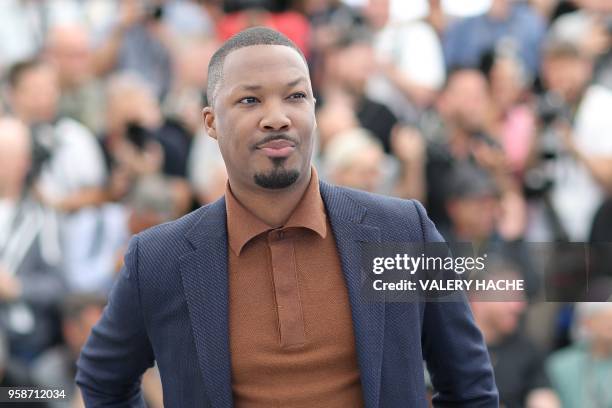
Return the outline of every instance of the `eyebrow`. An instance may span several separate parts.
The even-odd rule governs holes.
[[[242,85],[238,87],[239,90],[254,91],[259,90],[263,87],[260,85],[250,85],[246,84],[248,85]],[[300,83],[301,82],[306,82],[306,78],[302,76],[295,79],[287,83],[285,87],[290,88]]]

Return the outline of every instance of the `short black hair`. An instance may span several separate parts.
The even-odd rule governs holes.
[[[481,75],[485,81],[488,87],[490,84],[486,75],[486,74],[481,67],[475,67],[467,65],[460,64],[450,66],[447,70],[444,82],[441,90],[446,91],[451,83],[455,76],[467,72],[472,72]]]
[[[282,33],[266,27],[253,27],[244,30],[236,34],[225,42],[213,55],[210,61],[208,68],[207,102],[210,107],[214,104],[215,96],[222,80],[223,67],[225,59],[231,52],[244,47],[259,45],[280,45],[289,47],[297,51],[307,65],[306,59],[300,49],[288,38]]]
[[[18,86],[19,83],[23,76],[28,72],[46,64],[44,61],[38,58],[34,58],[21,61],[16,63],[9,68],[7,75],[7,80],[9,87],[13,89]]]

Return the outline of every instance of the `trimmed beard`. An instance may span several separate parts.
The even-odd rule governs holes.
[[[295,183],[299,177],[300,174],[298,170],[288,170],[281,166],[285,159],[277,159],[273,159],[274,164],[274,168],[270,171],[266,173],[256,173],[254,176],[254,181],[259,186],[268,189],[283,189],[288,187]]]

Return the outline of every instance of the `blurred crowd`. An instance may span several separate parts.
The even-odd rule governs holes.
[[[73,379],[77,355],[102,311],[130,236],[154,225],[177,218],[223,195],[228,177],[216,143],[204,133],[200,111],[206,103],[207,64],[222,41],[248,26],[267,25],[291,37],[308,59],[317,105],[318,136],[314,162],[323,179],[343,186],[421,201],[448,242],[470,242],[481,251],[497,254],[492,273],[525,278],[528,292],[524,299],[502,302],[471,301],[474,315],[488,345],[504,407],[553,407],[612,408],[612,303],[604,301],[612,288],[612,0],[1,0],[0,9],[0,386],[28,384],[66,389],[67,401],[49,406],[82,407]],[[543,262],[531,242],[548,243],[548,260],[570,280],[564,283],[586,293],[585,297],[552,302],[538,264]],[[153,367],[142,379],[149,406],[163,406],[159,377]],[[599,267],[585,269],[584,262],[559,248],[587,247],[600,256]],[[575,277],[590,273],[588,283]]]

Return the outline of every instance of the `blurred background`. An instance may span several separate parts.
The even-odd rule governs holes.
[[[448,242],[471,242],[481,250],[496,254],[491,273],[526,279],[527,296],[512,302],[472,301],[473,312],[489,348],[504,407],[612,408],[612,303],[605,301],[612,287],[612,1],[608,0],[83,0],[1,0],[0,9],[0,386],[33,385],[64,388],[71,399],[55,407],[83,406],[73,380],[78,353],[100,315],[130,236],[154,225],[174,219],[223,195],[226,181],[225,168],[215,142],[203,133],[200,112],[206,101],[207,63],[221,42],[248,26],[265,25],[283,32],[301,48],[309,63],[317,104],[318,133],[315,163],[322,178],[338,185],[422,201]],[[580,302],[549,302],[538,263],[542,261],[530,242],[544,242],[559,250],[547,258],[566,278],[561,285],[577,287],[573,276],[589,273],[590,288]],[[144,375],[143,386],[149,407],[163,406],[158,372],[153,368]],[[589,265],[562,248],[580,242],[599,262]]]

